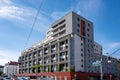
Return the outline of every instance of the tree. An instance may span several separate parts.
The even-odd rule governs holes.
[[[0,70],[0,77],[3,73],[2,70],[1,72]]]

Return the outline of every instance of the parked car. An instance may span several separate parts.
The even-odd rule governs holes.
[[[6,77],[4,78],[2,79],[4,80],[11,80],[11,77]]]
[[[18,78],[16,77],[12,77],[11,80],[18,80]]]
[[[21,80],[26,80],[28,79],[22,78],[18,79]]]

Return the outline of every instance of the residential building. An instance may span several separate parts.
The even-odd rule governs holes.
[[[73,12],[71,12],[66,15],[52,24],[50,29],[46,32],[46,36],[45,40],[39,42],[35,44],[29,48],[23,51],[22,50],[21,56],[20,56],[18,61],[19,63],[19,74],[23,75],[25,74],[31,76],[33,75],[31,74],[41,73],[41,74],[38,75],[43,75],[42,73],[45,72],[49,72],[49,74],[53,75],[57,72],[89,72],[100,72],[100,70],[94,69],[93,65],[92,67],[92,62],[98,60],[100,60],[99,57],[102,55],[102,46],[95,42],[94,41],[93,23],[92,22]],[[98,59],[97,57],[96,57],[94,56],[98,56]],[[70,80],[68,79],[64,78],[67,80]],[[97,55],[101,55],[99,56]]]
[[[17,74],[18,72],[17,73],[18,69],[18,62],[11,61],[7,63],[6,63],[4,67],[4,74],[8,76],[12,76]]]
[[[118,76],[118,80],[120,79],[120,58],[117,62],[117,66]]]

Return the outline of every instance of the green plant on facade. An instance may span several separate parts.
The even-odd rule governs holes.
[[[44,69],[44,65],[42,64],[40,64],[40,67],[43,69],[40,71],[44,72],[45,70]]]
[[[58,64],[57,69],[58,73],[60,70],[60,65]]]
[[[49,65],[49,72],[51,72],[51,65]]]
[[[31,70],[36,69],[37,74],[38,72],[38,68],[42,66],[39,64],[37,64],[31,67],[33,69]]]
[[[71,72],[71,68],[69,66],[67,70],[69,72]]]
[[[70,72],[75,72],[75,69],[74,68],[70,68]]]
[[[1,72],[0,70],[0,77],[3,73],[2,70]]]

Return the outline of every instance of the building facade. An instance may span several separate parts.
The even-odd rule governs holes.
[[[120,58],[117,62],[117,66],[118,76],[118,80],[120,79]]]
[[[0,71],[2,71],[3,73],[4,67],[5,66],[0,65]]]
[[[11,61],[9,62],[6,64],[5,63],[4,70],[4,74],[8,76],[12,76],[18,74],[18,62]]]
[[[95,42],[94,41],[93,23],[92,22],[73,12],[71,12],[66,15],[52,24],[50,29],[46,32],[46,39],[35,44],[29,48],[23,51],[20,56],[18,61],[19,63],[19,74],[27,74],[45,72],[72,72],[70,71],[79,72],[99,72],[98,67],[97,69],[92,66],[92,62],[96,60],[99,60],[100,57],[94,57],[98,55],[102,56],[102,46]]]

